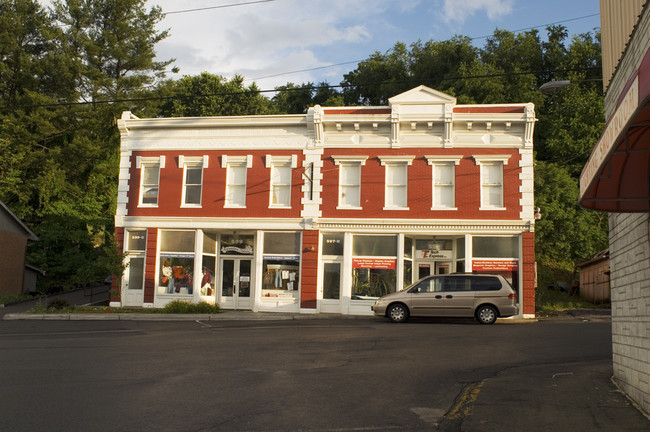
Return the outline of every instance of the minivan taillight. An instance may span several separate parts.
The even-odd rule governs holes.
[[[508,298],[514,300],[518,299],[517,298],[517,297],[516,293],[513,293],[509,294]]]

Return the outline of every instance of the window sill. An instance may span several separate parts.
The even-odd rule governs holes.
[[[344,206],[337,206],[336,209],[339,210],[363,210],[363,208],[362,207]]]
[[[290,209],[293,208],[289,205],[269,205],[268,209]]]
[[[242,206],[228,205],[224,205],[224,208],[233,209],[245,209],[246,207],[247,206]]]
[[[504,211],[508,209],[504,207],[503,207],[480,207],[479,210],[482,211]]]
[[[179,207],[182,208],[202,208],[202,205],[200,204],[183,204]]]
[[[459,209],[455,207],[433,207],[429,209],[433,211],[456,211]]]
[[[383,207],[383,210],[390,210],[403,211],[407,211],[411,209],[408,207]]]
[[[141,208],[157,208],[159,207],[158,204],[152,205],[154,204],[140,204],[136,207]]]

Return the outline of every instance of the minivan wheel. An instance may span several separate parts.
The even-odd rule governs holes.
[[[494,324],[497,318],[497,312],[495,308],[491,306],[487,305],[483,305],[478,308],[476,312],[476,317],[477,321],[481,324],[487,325]]]
[[[405,321],[408,317],[408,310],[406,306],[402,304],[394,304],[389,307],[387,315],[391,321],[397,323],[401,323]]]

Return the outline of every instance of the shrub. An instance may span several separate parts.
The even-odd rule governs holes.
[[[216,304],[211,304],[203,301],[198,303],[194,303],[177,299],[169,303],[164,307],[164,313],[185,313],[189,314],[193,313],[200,314],[210,314],[219,313],[221,308]]]
[[[74,308],[74,307],[67,299],[59,298],[58,297],[53,299],[48,302],[47,307],[48,310],[53,309],[59,311],[66,310],[70,310]]]

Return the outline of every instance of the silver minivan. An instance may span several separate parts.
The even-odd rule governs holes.
[[[372,307],[374,314],[378,316],[385,316],[394,322],[405,322],[410,316],[433,317],[474,317],[480,324],[492,324],[500,317],[508,317],[518,314],[517,295],[509,283],[501,275],[481,274],[445,274],[425,277],[408,287],[400,291],[386,295],[378,299]]]

